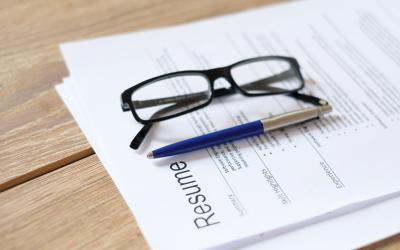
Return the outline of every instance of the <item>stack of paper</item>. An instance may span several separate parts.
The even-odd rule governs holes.
[[[358,247],[394,234],[400,231],[400,197],[400,170],[397,161],[400,124],[400,20],[397,11],[400,5],[396,0],[365,0],[361,1],[317,1],[297,2],[249,11],[180,26],[78,42],[62,44],[61,49],[71,75],[57,89],[131,209],[149,245],[155,249],[231,248],[264,249],[268,248],[281,249],[303,246],[308,249],[330,249]],[[333,114],[313,122],[195,152],[158,160],[146,159],[147,151],[193,136],[298,108],[301,104],[283,96],[249,98],[239,95],[215,99],[210,106],[181,117],[158,123],[152,130],[144,145],[135,152],[128,145],[141,126],[130,113],[121,111],[120,95],[124,90],[146,79],[169,72],[188,69],[204,69],[228,65],[239,60],[260,55],[284,55],[297,57],[306,80],[306,92],[329,100],[334,110]]]

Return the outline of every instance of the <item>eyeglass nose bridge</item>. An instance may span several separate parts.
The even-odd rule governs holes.
[[[211,83],[214,84],[216,80],[222,78],[226,80],[231,86],[232,88],[236,90],[237,86],[232,77],[229,70],[229,67],[221,67],[219,68],[215,68],[207,71],[207,74],[209,78]]]

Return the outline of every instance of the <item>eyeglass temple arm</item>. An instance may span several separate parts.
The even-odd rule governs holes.
[[[202,91],[204,92],[192,93],[193,94],[180,95],[172,97],[161,98],[139,101],[134,101],[132,102],[135,108],[140,109],[140,108],[144,108],[161,105],[165,104],[174,103],[185,102],[183,103],[191,102],[195,102],[201,100],[208,99],[209,97],[209,92],[207,91]],[[214,93],[215,96],[221,96],[231,94],[234,92],[232,88],[221,88],[215,90]],[[122,105],[123,112],[124,111],[128,111],[130,110],[129,105]]]
[[[275,75],[251,82],[240,86],[242,89],[251,90],[267,90],[279,92],[281,91],[285,91],[285,89],[283,89],[275,87],[267,86],[276,82],[286,80],[296,76],[295,72],[292,68],[290,69]],[[216,97],[233,94],[235,92],[233,88],[229,87],[231,88],[223,88],[215,89],[214,92],[214,96]]]
[[[290,69],[275,75],[251,82],[240,86],[242,89],[251,90],[267,90],[280,91],[284,91],[284,89],[269,86],[267,86],[276,82],[287,80],[289,79],[297,76],[294,70]]]
[[[208,91],[202,91],[204,92],[200,92],[191,94],[181,95],[170,97],[153,99],[140,101],[134,101],[132,102],[135,108],[139,109],[140,108],[145,108],[155,106],[172,103],[187,102],[193,102],[204,99],[204,98],[208,99]]]
[[[279,74],[266,78],[257,81],[241,86],[243,89],[243,87],[247,90],[265,90],[267,89],[273,91],[284,91],[284,89],[281,89],[276,87],[266,86],[275,82],[280,81],[286,80],[288,79],[296,76],[295,72],[291,69],[288,70],[283,72]],[[325,100],[314,96],[304,94],[297,92],[293,92],[288,95],[293,97],[296,99],[309,103],[320,106],[329,105],[328,101]]]
[[[325,100],[314,96],[304,94],[297,92],[292,92],[294,93],[290,93],[289,96],[293,97],[296,99],[309,103],[319,106],[324,106],[329,104],[328,101]]]
[[[190,101],[196,101],[208,98],[209,92],[204,90],[203,92],[193,93],[192,94],[180,95],[172,97],[160,98],[147,100],[137,101],[133,101],[133,105],[137,108],[145,108],[160,105],[172,103],[176,103],[190,99]],[[283,89],[278,88],[274,87],[266,86],[275,82],[285,80],[295,76],[294,71],[291,69],[288,70],[276,75],[259,80],[240,86],[247,90],[264,90],[283,91]],[[234,92],[232,88],[219,88],[214,90],[215,97],[233,94]],[[129,105],[122,105],[122,111],[130,111]]]
[[[309,103],[320,106],[328,105],[328,102],[325,100],[314,96],[303,94],[297,92],[293,92],[288,95],[297,99]],[[137,150],[142,143],[145,137],[148,133],[153,125],[154,124],[145,124],[142,128],[137,134],[132,141],[130,145],[131,148]],[[188,102],[182,102],[175,105],[169,106],[158,111],[151,116],[151,118],[154,118],[162,114],[162,113],[172,111],[188,104]],[[234,89],[230,88],[215,89],[215,96],[221,96],[228,95],[234,93]],[[189,103],[193,101],[192,99]]]
[[[153,123],[151,123],[143,126],[141,130],[139,131],[131,142],[130,147],[135,150],[138,149],[141,144],[153,125]],[[150,119],[153,119],[163,114],[164,113],[172,111],[188,105],[191,105],[189,104],[196,101],[186,99],[186,101],[184,102],[178,103],[174,105],[169,106],[159,110],[152,115]]]
[[[145,124],[141,129],[135,136],[132,141],[131,140],[130,146],[132,149],[137,150],[140,146],[153,125],[154,124]]]
[[[316,105],[321,106],[328,105],[328,102],[325,100],[314,96],[303,94],[296,92],[292,93],[288,95],[291,96],[299,100]],[[147,124],[142,127],[142,128],[134,138],[129,146],[133,149],[138,149],[141,144],[153,125],[154,124]],[[182,107],[183,105],[187,105],[187,103],[183,104],[184,103],[180,103],[172,106],[170,106],[160,110],[154,114],[151,118],[153,118],[161,114],[161,113],[171,111],[178,108]],[[227,89],[219,89],[224,91],[225,92],[220,92],[222,95],[226,95],[226,90],[229,90]]]

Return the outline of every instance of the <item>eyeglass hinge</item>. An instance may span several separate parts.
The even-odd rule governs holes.
[[[130,107],[128,103],[122,103],[121,106],[122,110],[125,111],[129,111],[130,109]]]

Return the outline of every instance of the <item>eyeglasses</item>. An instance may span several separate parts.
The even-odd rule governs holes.
[[[175,72],[162,75],[143,81],[124,91],[121,95],[121,106],[123,111],[131,111],[135,119],[144,125],[132,141],[130,146],[134,149],[138,149],[154,123],[183,115],[206,106],[216,97],[231,95],[238,92],[249,97],[285,94],[300,100],[317,105],[324,105],[328,104],[325,100],[312,96],[299,93],[298,91],[304,87],[304,80],[300,71],[300,67],[296,59],[291,57],[277,56],[262,56],[243,60],[228,66],[206,70],[192,70]],[[222,77],[230,83],[230,87],[217,87],[216,80]]]

